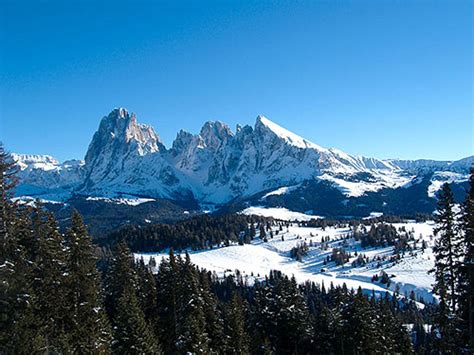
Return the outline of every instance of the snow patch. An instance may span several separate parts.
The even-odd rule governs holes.
[[[87,197],[86,200],[91,201],[100,201],[108,203],[119,204],[123,204],[131,206],[136,206],[144,203],[156,201],[155,199],[147,198],[118,198],[98,197]]]
[[[447,171],[437,172],[433,174],[430,185],[428,187],[428,196],[436,199],[436,194],[441,188],[444,183],[459,183],[463,182],[468,181],[468,175],[461,174]]]
[[[371,171],[371,173],[375,179],[372,181],[351,181],[350,176],[339,177],[326,173],[318,177],[318,179],[332,182],[334,186],[340,190],[344,194],[349,197],[359,197],[368,192],[376,192],[384,188],[389,188],[393,189],[404,186],[412,181],[413,176],[402,176],[395,172],[385,171]]]
[[[302,185],[300,184],[292,186],[281,187],[277,189],[267,193],[261,198],[262,200],[265,199],[270,196],[282,195],[287,194],[297,189]]]
[[[308,221],[312,219],[319,219],[324,217],[310,215],[299,212],[289,210],[285,208],[278,207],[274,208],[270,208],[253,206],[254,207],[249,207],[240,212],[240,213],[248,215],[256,215],[266,217],[272,217],[276,219],[291,221],[296,221],[294,220],[303,221]]]
[[[383,216],[383,212],[371,212],[369,215],[369,216],[363,218],[364,220],[376,218]]]

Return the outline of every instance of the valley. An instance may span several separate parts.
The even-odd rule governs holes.
[[[293,219],[294,215],[289,212],[281,230],[279,226],[273,226],[266,233],[266,238],[261,238],[258,234],[249,244],[239,245],[235,243],[229,246],[221,245],[205,250],[189,251],[192,262],[204,269],[215,272],[221,278],[237,272],[251,285],[256,280],[264,280],[271,270],[278,270],[289,276],[294,276],[299,283],[310,281],[326,287],[346,285],[350,289],[356,290],[360,287],[369,294],[373,292],[382,297],[386,292],[392,294],[396,292],[403,297],[415,296],[416,300],[421,300],[428,303],[435,301],[431,292],[434,277],[427,272],[434,267],[434,257],[432,252],[434,223],[430,221],[419,223],[412,221],[391,224],[395,229],[408,231],[414,240],[410,242],[410,250],[395,253],[394,246],[362,247],[361,242],[353,238],[353,227],[348,226],[340,227],[332,226],[323,228],[302,226]],[[340,248],[351,255],[342,265],[329,260],[335,248]],[[168,253],[166,251],[159,253],[134,253],[137,259],[143,258],[147,265],[152,257],[158,262],[163,258],[167,258]],[[291,254],[291,250],[303,244],[307,245],[307,249],[298,261]],[[375,274],[380,279],[385,272],[390,280],[388,284],[371,280]],[[364,261],[358,265],[358,256],[364,256]]]

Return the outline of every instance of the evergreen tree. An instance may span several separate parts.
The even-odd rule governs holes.
[[[384,339],[384,341],[380,342],[380,351],[384,353],[389,353],[412,354],[413,350],[412,343],[408,333],[400,320],[392,312],[390,305],[390,301],[385,298],[379,301],[377,315],[376,313],[380,327],[378,327],[379,337]],[[375,301],[375,297],[371,300]]]
[[[179,352],[187,352],[199,354],[205,354],[209,352],[209,339],[206,330],[206,321],[204,313],[204,301],[199,288],[199,282],[197,272],[190,260],[189,254],[187,252],[184,261],[180,257],[177,262],[180,266],[178,292],[178,320],[177,345]]]
[[[215,296],[211,291],[209,283],[210,283],[210,275],[204,271],[199,273],[199,282],[202,295],[203,305],[203,309],[206,325],[206,333],[208,334],[209,342],[209,347],[211,352],[218,352],[225,347],[225,339],[223,330],[224,326],[222,314],[218,306],[217,300]]]
[[[137,293],[138,297],[141,308],[145,316],[146,321],[150,324],[151,327],[157,330],[157,294],[156,279],[149,267],[145,265],[143,258],[141,258],[136,265],[137,277],[138,284]]]
[[[266,234],[265,227],[263,223],[260,223],[259,232],[260,230],[259,234],[259,238],[262,240],[266,240]]]
[[[250,239],[253,239],[255,237],[256,233],[256,231],[255,226],[253,222],[251,222],[250,225],[249,229],[249,233]]]
[[[27,220],[27,214],[23,211],[18,213],[18,218],[8,228],[7,232],[8,236],[6,243],[1,246],[5,258],[0,269],[0,303],[0,353],[35,353],[41,351],[47,346],[43,335],[39,328],[40,321],[37,310],[40,302],[33,286],[34,277],[33,262],[27,258],[25,249],[18,241],[18,234],[32,233]]]
[[[11,202],[13,191],[17,181],[16,176],[17,170],[12,159],[0,142],[0,271],[0,353],[34,353],[40,351],[44,345],[44,340],[37,331],[38,320],[34,311],[37,303],[37,298],[32,287],[33,278],[32,261],[27,259],[27,252],[19,240],[23,237],[31,234],[31,227],[27,211],[19,209],[17,205]]]
[[[281,351],[287,353],[298,353],[300,349],[304,348],[312,333],[307,307],[302,296],[299,291],[296,281],[293,277],[290,281],[286,276],[279,281],[274,289],[276,294],[277,306],[277,326],[276,330],[277,336],[277,348]]]
[[[255,291],[255,296],[254,303],[252,308],[251,321],[253,331],[251,339],[251,353],[268,354],[276,352],[276,338],[275,331],[277,324],[276,314],[278,310],[275,298],[268,280],[265,280],[263,285],[257,284]]]
[[[10,228],[12,223],[13,223],[16,206],[10,202],[13,195],[13,190],[17,183],[17,179],[16,175],[18,171],[12,158],[5,150],[2,143],[0,141],[0,240],[2,248],[1,251],[0,258],[5,259],[8,248],[6,248],[6,244],[8,243],[11,230]]]
[[[346,343],[345,348],[348,353],[361,354],[375,354],[381,347],[377,318],[377,315],[373,311],[367,298],[362,292],[363,291],[359,288],[352,302],[346,308],[343,315],[347,321],[345,329],[346,338],[345,343]]]
[[[226,340],[225,345],[225,352],[231,354],[249,354],[248,343],[248,335],[246,331],[244,308],[242,300],[237,293],[234,292],[230,301],[225,305],[224,318],[224,331]]]
[[[112,318],[116,311],[118,300],[123,292],[128,289],[135,290],[137,289],[137,274],[134,268],[134,261],[131,253],[124,241],[116,244],[112,252],[112,258],[108,267],[105,279],[105,308],[110,318]]]
[[[440,300],[433,322],[432,333],[434,341],[434,348],[443,354],[448,353],[456,353],[458,349],[458,338],[453,320],[453,316],[446,301],[448,299],[447,295],[447,289],[445,285],[445,281],[442,277],[437,285],[438,293]]]
[[[118,243],[115,248],[113,257],[107,273],[106,282],[106,308],[112,323],[114,340],[113,345],[113,351],[120,354],[133,353],[131,354],[154,353],[161,352],[158,342],[145,318],[136,293],[138,282],[133,257],[125,243]]]
[[[334,322],[334,315],[326,304],[319,299],[317,306],[318,310],[316,314],[313,318],[313,345],[315,353],[320,354],[328,354],[332,352],[335,347],[334,342],[338,329],[336,329],[338,322]]]
[[[157,300],[158,322],[158,332],[161,336],[161,340],[164,353],[169,354],[177,353],[177,347],[176,349],[178,329],[177,308],[178,294],[177,296],[178,267],[177,262],[172,248],[170,250],[168,260],[164,259],[160,262],[157,278],[157,290],[158,296]]]
[[[445,183],[442,187],[442,189],[438,196],[438,200],[437,211],[435,215],[436,228],[434,230],[437,239],[433,251],[435,255],[435,266],[434,270],[435,278],[435,282],[433,290],[437,295],[445,297],[444,301],[452,313],[456,312],[457,290],[458,292],[457,278],[457,274],[459,270],[460,246],[459,236],[455,222],[455,214],[453,210],[454,200],[449,184]],[[441,292],[440,288],[442,284],[446,291]]]
[[[118,298],[116,306],[116,312],[114,315],[114,335],[113,352],[119,354],[154,354],[161,353],[160,349],[157,343],[156,338],[150,329],[145,319],[134,290],[126,288]]]
[[[68,331],[71,338],[73,351],[79,353],[102,353],[107,351],[111,338],[111,333],[102,302],[102,298],[100,284],[100,276],[96,267],[96,259],[94,249],[86,228],[81,217],[77,211],[73,211],[71,226],[67,232],[66,237],[68,249],[67,269],[68,299],[68,303],[70,310],[67,315],[68,323]]]
[[[459,277],[460,290],[459,295],[459,316],[463,333],[463,341],[466,346],[474,350],[474,168],[471,168],[469,183],[470,187],[466,198],[462,207],[461,224],[463,236],[462,245],[462,267],[460,268]]]
[[[45,351],[49,353],[60,352],[71,352],[71,342],[70,335],[66,326],[66,322],[70,319],[68,294],[69,290],[66,280],[67,271],[66,264],[66,255],[65,248],[62,237],[58,230],[57,223],[52,215],[38,209],[33,220],[34,225],[33,229],[36,235],[38,248],[34,265],[34,279],[33,286],[39,302],[36,310],[39,321],[38,328],[45,341]]]

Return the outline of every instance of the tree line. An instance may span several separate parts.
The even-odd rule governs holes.
[[[212,248],[216,246],[229,245],[232,243],[249,243],[256,234],[256,229],[266,228],[277,222],[270,218],[255,216],[249,216],[242,214],[237,214],[218,216],[210,216],[206,214],[172,224],[157,224],[141,226],[133,225],[126,226],[118,230],[112,232],[102,238],[97,238],[97,243],[102,246],[108,247],[113,245],[119,241],[125,241],[133,251],[150,252],[154,252],[169,248],[173,248],[176,250],[183,250],[186,248],[191,248],[195,250]]]

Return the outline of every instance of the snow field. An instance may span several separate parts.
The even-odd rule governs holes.
[[[435,278],[427,272],[435,265],[431,249],[433,242],[433,222],[417,223],[409,222],[392,224],[397,228],[403,227],[408,231],[414,230],[415,239],[421,238],[417,243],[416,250],[412,253],[407,253],[398,261],[389,260],[393,255],[393,247],[370,248],[364,249],[352,238],[344,239],[351,232],[349,228],[326,227],[326,229],[302,227],[292,222],[289,227],[284,226],[280,232],[278,226],[272,227],[273,239],[267,234],[268,243],[256,236],[250,244],[222,247],[201,251],[189,251],[192,262],[200,267],[215,272],[222,277],[239,270],[248,283],[252,283],[257,279],[262,279],[272,270],[278,270],[289,276],[294,276],[298,282],[312,281],[329,287],[331,283],[336,286],[346,284],[348,288],[358,288],[381,295],[387,292],[392,293],[398,288],[402,296],[413,291],[417,297],[429,302],[435,300],[430,289]],[[352,255],[348,263],[338,266],[333,262],[324,262],[335,247],[342,247]],[[310,246],[301,263],[290,257],[290,250],[303,242]],[[391,286],[371,281],[373,275],[380,275],[384,270],[391,278]],[[355,253],[366,255],[370,261],[365,266],[353,267],[352,262],[358,258]],[[136,254],[136,258],[143,257],[146,263],[153,256],[158,263],[167,253]],[[422,253],[421,246],[422,240],[426,241],[427,247]],[[321,243],[323,237],[330,241]]]

